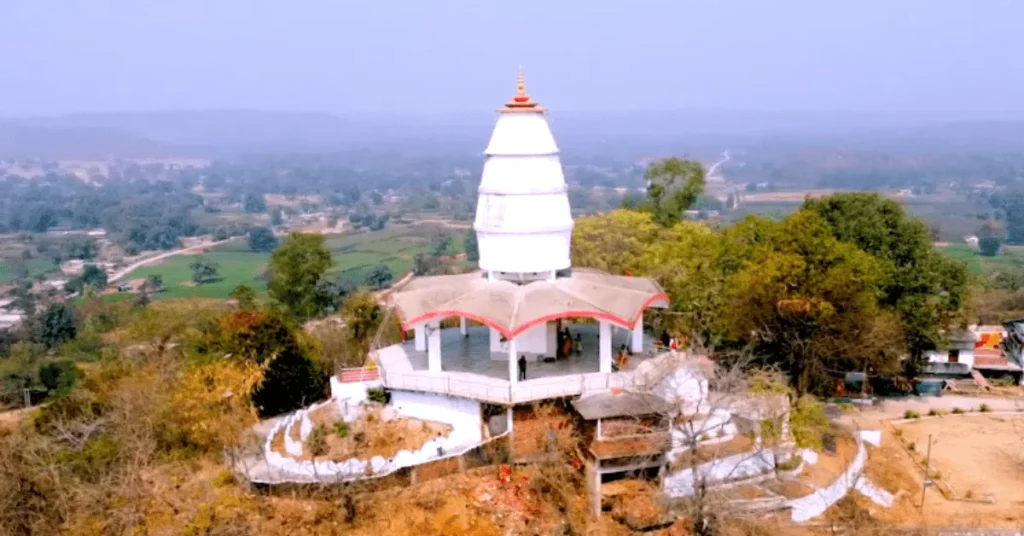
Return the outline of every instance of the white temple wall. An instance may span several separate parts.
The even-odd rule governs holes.
[[[516,352],[521,355],[525,354],[529,359],[542,355],[554,355],[557,339],[556,326],[552,321],[548,323],[531,328],[516,336]],[[499,360],[504,360],[508,350],[508,343],[501,342],[501,335],[495,329],[490,329],[490,350],[492,354],[492,359]]]
[[[421,393],[398,391],[391,391],[392,396],[390,404],[400,415],[411,418],[445,423],[452,426],[453,430],[447,441],[448,444],[454,444],[474,443],[482,440],[482,420],[480,404],[473,400]]]
[[[490,233],[477,227],[478,246],[480,254],[480,269],[485,270],[522,273],[537,273],[567,268],[571,266],[569,251],[572,230],[571,225],[565,230],[555,230],[551,233],[535,234]]]
[[[548,341],[549,337],[547,324],[536,326],[525,331],[516,337],[517,351],[521,354],[554,355],[553,348],[548,349]]]
[[[710,461],[695,468],[688,467],[667,475],[663,480],[664,491],[671,497],[686,497],[694,494],[694,470],[702,481],[709,483],[716,483],[728,480],[740,480],[773,471],[775,466],[775,456],[770,451],[752,451]]]
[[[494,129],[489,143],[485,151],[485,155],[543,155],[556,154],[558,149],[546,119],[542,114],[535,113],[500,114]]]
[[[700,372],[691,367],[683,365],[678,368],[666,377],[654,387],[654,393],[674,405],[681,414],[690,415],[697,413],[705,413],[712,409],[707,399],[708,391],[708,381]]]
[[[479,192],[483,194],[493,193],[508,194],[565,194],[567,190],[561,165],[558,154],[526,157],[518,156],[490,156],[485,160]]]

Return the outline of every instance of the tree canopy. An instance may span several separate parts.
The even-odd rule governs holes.
[[[902,211],[898,204],[870,194],[841,194],[812,201],[779,222],[752,216],[720,231],[699,222],[682,221],[660,226],[655,212],[623,210],[577,219],[572,244],[573,265],[597,268],[611,273],[655,277],[671,297],[670,309],[646,316],[656,330],[666,330],[714,351],[751,350],[761,364],[782,367],[799,392],[832,389],[828,379],[848,370],[898,373],[903,355],[915,356],[942,343],[943,334],[962,323],[967,289],[966,269],[960,263],[944,258],[932,248],[927,227]]]
[[[293,318],[304,319],[314,317],[321,311],[323,300],[318,290],[321,280],[333,264],[330,252],[325,245],[325,238],[321,235],[294,233],[272,254],[270,265],[270,281],[268,287],[270,296],[284,307]]]
[[[463,240],[463,248],[466,254],[466,260],[472,262],[479,262],[479,249],[477,236],[475,230],[469,229],[466,233]]]
[[[918,360],[924,351],[934,349],[944,342],[943,333],[954,327],[966,327],[965,308],[969,290],[967,271],[961,262],[942,256],[933,246],[927,225],[921,220],[907,214],[899,203],[875,193],[858,192],[834,194],[828,197],[806,201],[803,209],[819,213],[829,225],[834,236],[841,241],[850,243],[881,260],[884,272],[880,282],[881,306],[896,313],[906,335],[907,350]]]
[[[644,177],[648,182],[646,199],[640,204],[639,209],[652,213],[655,222],[664,227],[670,226],[681,220],[685,211],[693,205],[704,191],[705,183],[705,170],[700,162],[672,157],[655,161],[648,166]]]
[[[266,227],[256,227],[251,229],[248,234],[248,244],[251,250],[255,252],[269,252],[274,250],[278,244],[278,240],[270,229]]]

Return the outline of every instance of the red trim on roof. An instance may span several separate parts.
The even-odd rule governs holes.
[[[584,310],[576,311],[572,310],[540,317],[524,324],[514,331],[509,331],[487,319],[464,311],[454,310],[448,310],[436,311],[402,322],[400,308],[396,305],[396,310],[403,330],[413,329],[413,326],[436,318],[459,317],[468,319],[485,325],[497,331],[508,339],[512,339],[527,330],[550,321],[567,318],[590,318],[609,321],[624,326],[634,326],[641,317],[643,312],[654,303],[660,301],[669,302],[669,297],[665,294],[658,294],[654,295],[644,302],[636,316],[631,319],[624,319],[611,314]]]

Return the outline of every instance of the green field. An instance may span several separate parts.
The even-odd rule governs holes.
[[[397,280],[413,269],[415,254],[429,252],[431,238],[438,229],[432,226],[391,228],[380,231],[341,236],[328,237],[326,244],[332,255],[334,265],[330,271],[330,279],[339,277],[361,284],[370,270],[379,263],[387,264]],[[266,297],[266,283],[258,276],[266,271],[270,253],[252,253],[243,240],[220,246],[203,256],[219,264],[220,281],[196,286],[192,286],[190,265],[195,256],[178,256],[170,258],[153,267],[143,267],[132,272],[125,280],[144,278],[156,274],[162,277],[166,289],[158,298],[204,297],[211,298],[226,298],[237,285],[245,284],[254,288],[260,297]],[[457,237],[454,244],[461,253],[461,238]]]
[[[18,265],[23,263],[28,272],[30,278],[38,275],[58,271],[59,269],[52,261],[43,259],[31,259],[26,261],[12,260],[8,260],[0,261],[0,284],[8,283],[18,278]]]
[[[947,256],[966,262],[970,274],[980,274],[1005,267],[1024,268],[1024,250],[1019,246],[1004,246],[1000,254],[992,257],[981,256],[976,249],[966,244],[951,244],[940,249]]]

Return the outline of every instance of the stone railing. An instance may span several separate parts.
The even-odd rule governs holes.
[[[513,383],[502,380],[469,373],[433,373],[426,371],[389,371],[381,369],[382,384],[389,389],[425,392],[459,397],[505,405],[524,403],[553,398],[575,396],[590,392],[612,389],[635,389],[637,385],[632,373],[592,373],[540,378]]]

